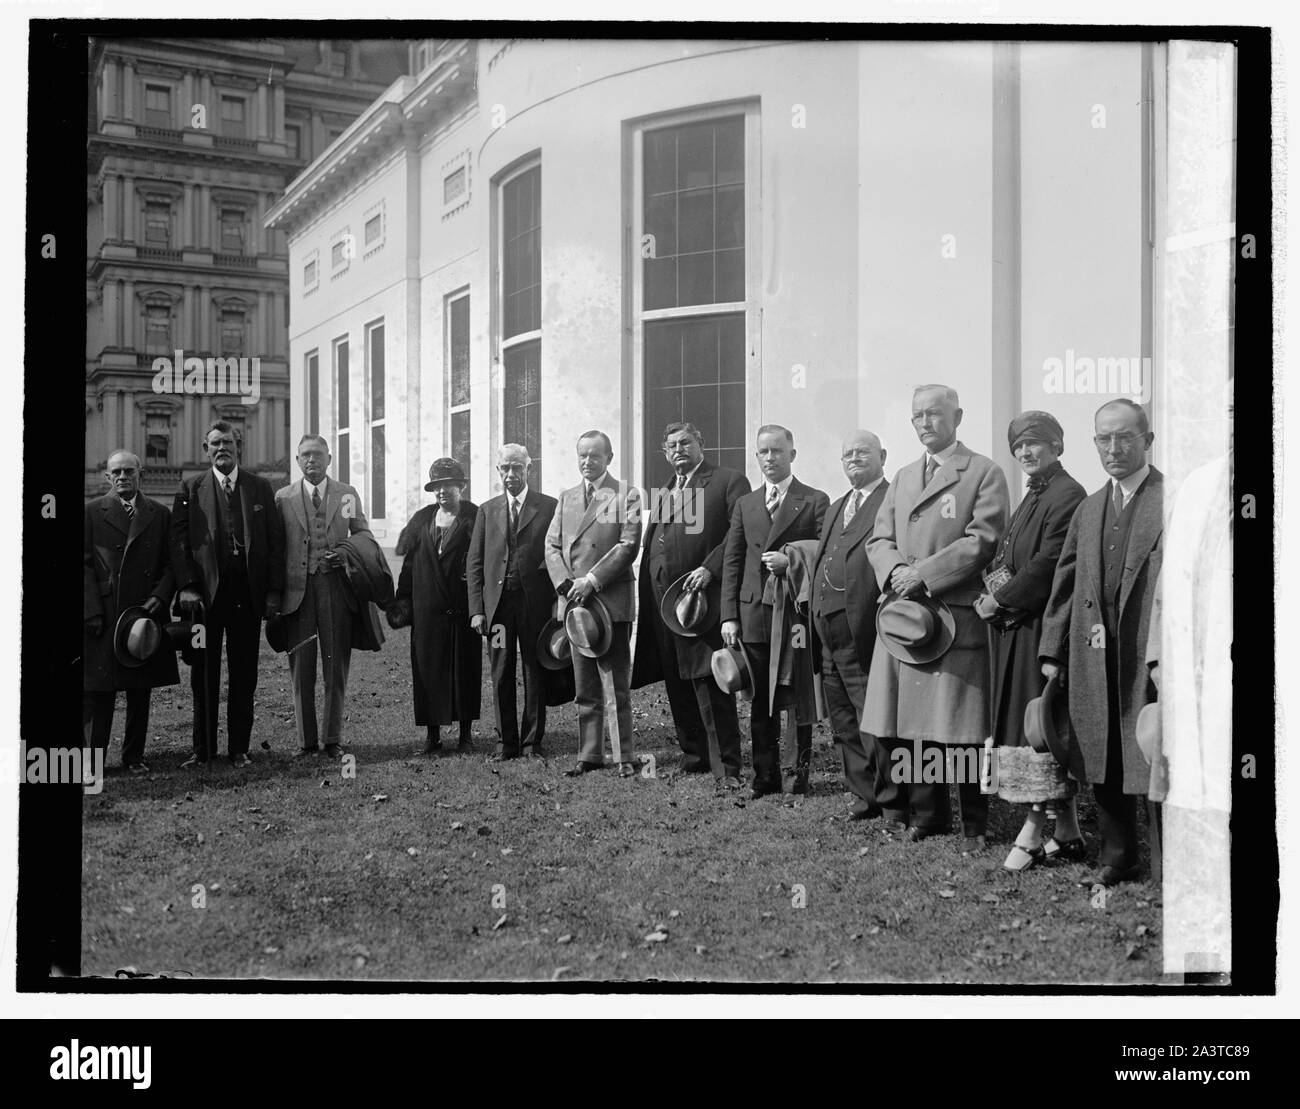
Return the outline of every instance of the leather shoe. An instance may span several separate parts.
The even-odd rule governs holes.
[[[440,753],[442,749],[441,740],[431,738],[426,740],[420,752],[423,755],[434,755]]]
[[[895,819],[886,819],[882,826],[882,830],[889,834],[900,835],[906,834],[908,830],[908,825],[902,821]]]
[[[302,747],[296,752],[295,757],[300,758],[316,755],[320,750],[320,746]]]
[[[620,778],[631,778],[636,776],[636,770],[634,764],[630,762],[623,762],[619,764],[619,769],[618,773]]]
[[[585,774],[603,769],[603,764],[583,761],[579,761],[571,768],[565,772],[565,777],[579,777]]]
[[[915,826],[908,826],[905,837],[909,842],[916,843],[932,837],[945,834],[945,831],[941,829],[932,829]]]
[[[782,792],[779,784],[765,782],[761,782],[756,779],[753,784],[751,792],[751,800],[757,800],[769,794],[779,794]]]
[[[207,760],[196,755],[192,755],[181,764],[181,769],[193,769],[201,767],[206,767]]]
[[[493,763],[516,760],[521,756],[518,751],[503,751],[492,754],[487,761]]]
[[[971,836],[965,836],[962,841],[961,850],[962,854],[976,854],[982,852],[986,846],[986,836],[982,834]]]
[[[1043,846],[1044,854],[1046,861],[1069,862],[1077,863],[1086,861],[1086,840],[1082,837],[1066,840],[1058,840],[1053,836]]]
[[[324,753],[328,759],[339,759],[341,756],[341,746],[338,744],[327,744],[324,749]]]
[[[240,754],[231,756],[230,760],[234,768],[241,769],[252,765],[252,760],[245,754]]]
[[[809,785],[809,776],[807,771],[796,773],[791,789],[791,794],[806,795],[810,792]]]
[[[848,818],[852,821],[859,821],[873,819],[882,815],[882,811],[878,805],[868,805],[860,800],[850,805]]]
[[[734,776],[726,776],[718,782],[718,788],[725,791],[734,791],[743,788],[743,784],[739,778]]]
[[[1101,867],[1100,872],[1092,879],[1092,884],[1099,883],[1107,887],[1112,887],[1124,882],[1138,881],[1141,869],[1136,865],[1126,868],[1120,868],[1107,865]]]

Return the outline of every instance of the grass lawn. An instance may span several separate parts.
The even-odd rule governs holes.
[[[354,652],[345,737],[356,760],[354,779],[325,757],[298,760],[286,661],[263,642],[251,768],[181,771],[190,746],[191,701],[185,665],[180,686],[155,691],[146,756],[153,774],[138,779],[112,768],[102,793],[83,800],[82,973],[111,975],[120,967],[214,978],[800,983],[1148,983],[1160,980],[1160,889],[1146,882],[1117,888],[1098,906],[1076,864],[1009,875],[1000,865],[1024,812],[994,799],[988,851],[964,858],[951,835],[909,845],[847,818],[834,747],[824,725],[814,732],[813,793],[805,798],[716,796],[710,775],[675,775],[678,757],[662,686],[633,693],[637,752],[654,756],[656,776],[622,780],[610,772],[565,778],[577,750],[575,706],[550,711],[547,760],[487,764],[495,742],[491,696],[485,685],[474,754],[421,758],[410,706],[409,631],[392,632],[382,654]],[[119,762],[125,703],[120,698],[109,765]],[[1090,798],[1080,810],[1085,834],[1096,837]]]

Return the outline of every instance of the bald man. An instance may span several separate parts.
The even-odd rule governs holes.
[[[840,459],[850,487],[826,514],[814,560],[811,611],[819,651],[824,694],[842,766],[851,820],[867,819],[882,814],[875,797],[875,753],[870,738],[864,743],[861,726],[875,636],[875,614],[879,595],[866,551],[878,513],[889,486],[882,470],[887,456],[877,436],[868,430],[856,430],[844,439]]]
[[[105,476],[111,491],[89,502],[84,509],[83,596],[83,724],[90,727],[90,745],[99,753],[98,766],[109,744],[117,690],[126,690],[126,720],[121,765],[134,773],[147,773],[144,756],[151,688],[180,682],[174,651],[165,648],[139,667],[124,667],[116,658],[113,646],[115,624],[123,610],[138,605],[161,623],[166,623],[175,586],[168,550],[169,511],[139,491],[143,471],[137,454],[119,449],[108,458]]]

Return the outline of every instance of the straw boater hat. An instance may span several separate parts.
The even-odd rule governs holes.
[[[660,606],[660,614],[666,627],[680,637],[697,638],[717,624],[720,605],[720,580],[716,577],[704,590],[684,591],[684,582],[691,572],[687,572],[670,584],[663,596]]]
[[[1024,719],[1024,730],[1031,747],[1038,752],[1049,752],[1063,766],[1068,764],[1068,743],[1069,727],[1068,702],[1059,673],[1046,683],[1042,694],[1029,702],[1026,707]]]
[[[566,632],[563,620],[551,615],[543,626],[538,638],[536,649],[540,665],[549,670],[568,670],[572,664],[572,647]]]
[[[955,635],[955,619],[946,602],[929,596],[903,599],[890,589],[879,603],[876,614],[877,637],[888,652],[901,661],[916,664],[929,663],[941,657],[952,645]]]
[[[566,603],[564,613],[564,628],[573,649],[588,658],[600,658],[609,651],[613,641],[612,618],[606,606],[599,596],[593,594],[580,604],[570,601]]]
[[[123,611],[116,622],[113,638],[113,649],[117,662],[125,667],[133,669],[142,667],[156,654],[162,645],[163,635],[161,625],[139,605],[132,605]]]
[[[430,466],[428,483],[424,487],[425,491],[434,491],[439,485],[450,483],[458,484],[463,487],[468,483],[463,467],[454,458],[444,457],[435,460]]]
[[[747,653],[743,648],[724,647],[712,653],[711,668],[716,683],[723,692],[729,694],[739,693],[747,699],[752,700],[755,692],[755,684]]]

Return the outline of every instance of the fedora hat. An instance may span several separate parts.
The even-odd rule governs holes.
[[[179,653],[182,661],[189,665],[193,665],[195,661],[196,649],[193,644],[193,638],[194,628],[202,624],[202,620],[192,620],[184,619],[166,624],[163,628],[164,637],[170,649]]]
[[[955,618],[946,603],[939,599],[927,596],[903,599],[890,589],[882,599],[876,611],[877,636],[888,652],[901,661],[916,664],[929,663],[942,656],[952,645],[955,635]]]
[[[1161,707],[1158,701],[1145,704],[1138,714],[1136,722],[1136,743],[1148,764],[1154,763],[1156,755],[1160,754],[1161,746],[1162,730]]]
[[[459,462],[449,457],[443,457],[435,460],[430,466],[428,483],[424,487],[425,491],[434,491],[439,484],[454,483],[465,486],[468,482],[463,468]]]
[[[120,615],[114,628],[113,649],[117,662],[125,667],[133,669],[144,666],[161,648],[163,636],[161,625],[138,604],[127,607]]]
[[[608,609],[598,595],[592,594],[581,605],[571,601],[566,602],[564,613],[564,628],[573,649],[588,658],[600,658],[609,651],[613,640],[613,621]]]
[[[278,612],[267,617],[266,622],[265,633],[267,642],[276,653],[285,653],[287,649],[287,631],[282,615]]]
[[[1038,752],[1049,752],[1062,767],[1068,764],[1068,742],[1069,728],[1068,701],[1059,673],[1048,681],[1041,695],[1030,700],[1025,709],[1024,722],[1024,731],[1031,747]]]
[[[725,645],[711,655],[711,668],[716,683],[723,692],[729,694],[739,693],[747,699],[752,700],[755,692],[755,684],[747,653],[743,648],[736,648]]]
[[[572,649],[562,620],[552,615],[543,626],[537,642],[537,655],[540,665],[549,670],[563,670],[571,667]]]
[[[660,614],[666,627],[676,635],[689,638],[699,637],[717,624],[720,605],[720,581],[717,577],[703,590],[688,591],[683,588],[689,572],[672,582],[666,590],[660,604]]]

